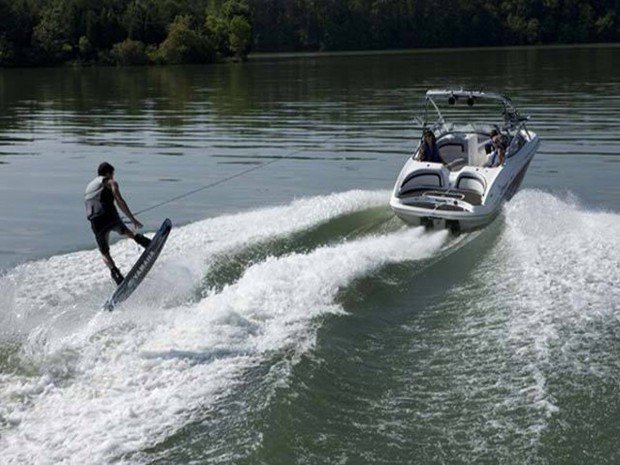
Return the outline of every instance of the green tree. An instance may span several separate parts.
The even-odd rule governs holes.
[[[192,18],[188,15],[182,15],[176,17],[172,24],[169,26],[168,35],[164,41],[160,44],[158,51],[158,58],[161,62],[171,64],[194,63],[206,63],[214,61],[215,55],[213,47],[208,40],[192,27]]]
[[[165,39],[166,33],[166,23],[161,13],[160,2],[156,0],[132,0],[128,5],[123,15],[123,19],[122,23],[128,37],[135,40],[139,40],[145,43],[158,43]]]
[[[0,36],[0,66],[4,65],[4,66],[12,64],[14,55],[13,44],[8,40],[7,40],[5,36]]]
[[[33,37],[36,44],[40,46],[44,51],[48,59],[52,61],[57,61],[70,57],[73,48],[71,43],[72,35],[71,19],[74,17],[72,6],[70,3],[64,0],[54,0],[43,9],[41,19],[39,23],[34,29]]]
[[[91,60],[96,57],[96,53],[92,45],[89,40],[86,36],[81,36],[78,42],[79,53],[82,60]]]
[[[128,38],[125,41],[115,44],[112,49],[111,54],[112,58],[117,65],[142,65],[148,63],[149,59],[146,52],[145,46],[142,42],[133,40]]]
[[[211,43],[216,51],[220,56],[224,56],[228,55],[229,49],[229,24],[221,15],[211,13],[207,15],[205,22],[205,32],[208,39]]]
[[[251,13],[251,9],[247,1],[243,0],[227,0],[223,2],[213,1],[207,10],[207,14],[205,22],[205,32],[209,40],[213,45],[219,56],[228,56],[233,54],[240,59],[245,59],[252,40]]]
[[[229,39],[230,49],[237,58],[244,59],[246,58],[251,40],[251,26],[247,20],[241,16],[235,16],[230,20],[229,27]]]
[[[596,20],[595,25],[597,37],[604,41],[612,41],[614,36],[614,32],[616,32],[616,36],[618,35],[618,31],[620,28],[618,27],[617,18],[618,12],[610,11],[606,11]]]
[[[246,19],[250,17],[251,10],[249,5],[247,1],[243,0],[226,0],[221,7],[221,13],[226,19],[230,20],[236,16],[240,16]]]

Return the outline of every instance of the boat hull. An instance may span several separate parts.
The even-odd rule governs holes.
[[[479,204],[471,204],[464,201],[456,201],[448,200],[460,191],[447,187],[443,191],[435,189],[415,196],[399,194],[403,179],[407,179],[415,170],[401,173],[396,185],[390,201],[390,206],[397,217],[410,225],[438,229],[448,228],[455,232],[468,231],[483,228],[495,219],[501,210],[503,203],[511,199],[520,187],[530,163],[539,145],[539,137],[534,134],[530,141],[526,144],[498,171],[489,170],[486,172],[488,187],[482,196]],[[433,195],[443,193],[444,197]],[[478,172],[479,176],[486,173]],[[443,166],[437,170],[444,170]]]
[[[489,224],[498,215],[501,208],[498,208],[491,212],[482,215],[460,214],[452,214],[442,213],[444,214],[431,213],[428,211],[414,211],[408,208],[403,208],[398,205],[390,205],[396,216],[406,223],[412,226],[423,226],[430,229],[449,229],[455,232],[469,231],[481,228]]]

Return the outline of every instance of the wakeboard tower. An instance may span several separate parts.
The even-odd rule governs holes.
[[[125,278],[117,288],[110,298],[106,301],[103,307],[106,310],[111,311],[119,304],[131,296],[148,273],[157,259],[167,240],[172,226],[170,219],[165,219],[161,226],[132,268],[127,274]]]

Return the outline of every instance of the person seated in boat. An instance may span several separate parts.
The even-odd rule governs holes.
[[[438,147],[437,148],[436,138],[433,132],[426,128],[423,132],[423,141],[420,149],[420,153],[419,160],[424,162],[442,163],[443,165],[444,162],[440,155]]]
[[[485,152],[487,155],[491,153],[492,152],[494,148],[494,144],[493,140],[495,136],[500,136],[500,134],[498,130],[497,129],[493,129],[489,135],[489,139],[484,145]]]
[[[506,148],[505,144],[501,135],[495,134],[492,139],[493,151],[488,155],[486,163],[482,166],[487,167],[496,167],[500,166],[504,163],[505,157]]]

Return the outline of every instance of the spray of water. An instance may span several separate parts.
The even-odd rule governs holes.
[[[394,233],[323,246],[313,251],[269,258],[248,268],[238,281],[198,302],[170,308],[147,306],[141,303],[122,312],[92,314],[84,323],[61,327],[53,332],[44,322],[31,329],[20,353],[20,370],[0,376],[0,420],[2,427],[1,446],[5,460],[22,463],[105,463],[157,443],[198,416],[218,399],[235,389],[244,372],[272,353],[280,351],[305,352],[314,346],[315,322],[318,316],[343,312],[335,300],[337,292],[357,278],[388,263],[422,259],[435,253],[446,242],[447,232],[440,232],[422,237],[424,231],[404,229]],[[188,266],[190,276],[216,252],[282,233],[282,228],[304,228],[330,217],[324,210],[335,208],[341,213],[373,205],[382,196],[366,193],[348,194],[297,202],[290,206],[216,219],[186,227],[177,234],[163,259],[169,262],[189,246],[202,252],[202,259]],[[53,314],[59,308],[81,298],[81,289],[49,285],[44,299],[37,295],[13,297],[14,308],[25,305],[47,309],[46,317],[61,326]],[[83,266],[80,259],[91,258],[92,252],[82,252],[20,267],[8,278],[14,281],[30,271],[42,275],[67,266]],[[31,275],[18,291],[33,290],[35,280]],[[242,219],[254,228],[239,227],[237,236],[229,232]],[[87,278],[95,282],[99,274],[71,282],[79,288]],[[117,246],[118,255],[129,253],[127,243]],[[165,275],[161,268],[156,276]],[[207,254],[200,247],[210,248]]]

